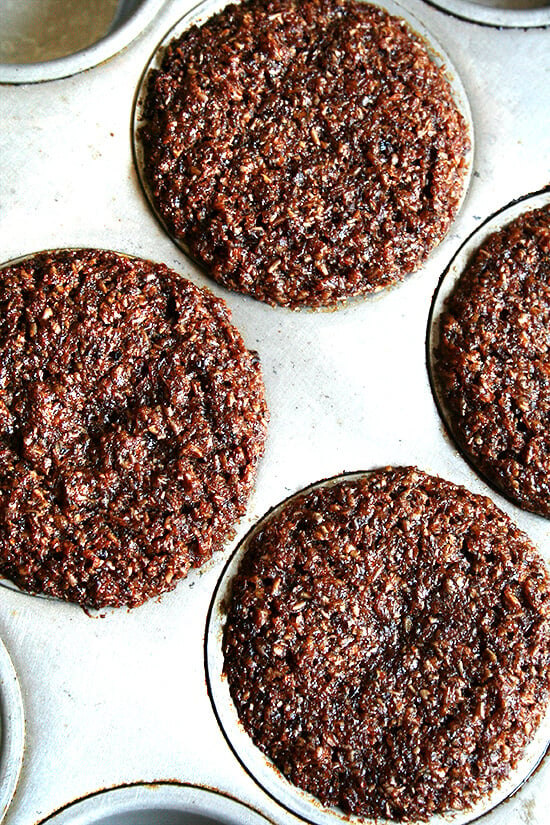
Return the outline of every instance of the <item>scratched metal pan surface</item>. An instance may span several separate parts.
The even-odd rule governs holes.
[[[448,56],[469,100],[475,137],[472,177],[460,212],[449,234],[422,268],[398,287],[332,312],[292,312],[228,292],[209,279],[170,239],[154,215],[141,186],[132,154],[132,116],[137,87],[157,45],[194,4],[188,0],[167,1],[133,42],[106,61],[70,77],[39,83],[0,85],[0,153],[2,168],[0,219],[1,263],[43,249],[98,246],[163,262],[225,299],[248,347],[260,353],[271,417],[267,448],[247,514],[225,551],[160,599],[131,611],[107,610],[88,615],[73,605],[27,595],[9,586],[0,586],[0,637],[13,664],[24,709],[25,741],[21,770],[4,820],[7,825],[36,825],[62,810],[62,823],[95,823],[92,802],[72,804],[110,789],[137,785],[153,789],[172,784],[206,789],[232,799],[276,825],[305,822],[301,811],[289,812],[240,762],[226,741],[208,696],[204,661],[206,617],[223,568],[243,536],[267,510],[305,486],[331,476],[388,465],[412,464],[491,497],[531,538],[550,563],[550,521],[520,510],[491,489],[471,468],[448,437],[431,391],[426,362],[426,337],[432,297],[440,279],[462,244],[484,221],[514,201],[544,188],[550,181],[550,27],[550,7],[538,8],[538,25],[529,25],[530,10],[497,10],[498,23],[468,20],[469,0],[454,0],[451,9],[418,0],[402,2]],[[550,804],[550,762],[547,758],[517,793],[481,818],[486,825],[545,825]],[[152,790],[135,797],[147,800],[135,822],[153,823]],[[121,823],[115,808],[101,819],[102,825]],[[224,822],[222,807],[209,817]]]

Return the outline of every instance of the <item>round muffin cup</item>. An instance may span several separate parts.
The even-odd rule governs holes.
[[[45,825],[110,825],[175,825],[269,825],[268,820],[252,809],[230,797],[212,790],[193,786],[161,783],[128,786],[101,792],[71,804],[41,822]]]
[[[24,740],[24,714],[21,693],[17,676],[10,657],[4,645],[0,639],[0,820],[1,822],[8,808],[16,789],[23,758]]]
[[[461,19],[499,28],[524,28],[541,27],[550,24],[550,9],[544,0],[528,0],[524,2],[507,3],[503,0],[494,0],[490,5],[483,2],[474,0],[431,0],[432,5]]]
[[[232,591],[232,583],[251,542],[270,520],[277,517],[294,499],[315,490],[343,482],[369,477],[373,472],[363,471],[336,476],[313,484],[288,497],[265,514],[241,541],[226,565],[216,587],[208,614],[205,638],[205,664],[208,690],[213,709],[224,736],[242,766],[264,791],[287,810],[312,825],[333,825],[350,822],[365,825],[395,821],[381,818],[360,817],[346,814],[337,808],[324,806],[313,796],[289,782],[267,756],[257,748],[243,727],[230,694],[228,679],[224,671],[223,639]],[[518,766],[498,788],[470,809],[431,817],[427,820],[433,825],[466,825],[492,810],[521,787],[543,759],[550,743],[550,706],[534,737],[526,748]]]
[[[524,197],[507,205],[484,221],[466,240],[456,253],[443,274],[434,295],[428,319],[426,346],[426,357],[430,384],[437,408],[448,435],[472,469],[496,491],[517,506],[525,510],[528,518],[540,518],[544,516],[528,513],[527,508],[523,508],[521,504],[513,499],[491,478],[480,470],[473,457],[466,452],[454,437],[452,416],[446,405],[444,394],[437,378],[436,363],[436,353],[439,345],[441,316],[445,309],[445,303],[455,288],[472,255],[492,233],[497,232],[523,214],[550,204],[550,190],[547,189]]]
[[[165,222],[157,207],[147,180],[143,147],[138,134],[146,121],[144,111],[149,73],[160,68],[166,49],[172,41],[194,25],[201,26],[212,16],[229,5],[228,0],[204,0],[193,8],[173,26],[159,43],[143,73],[135,96],[132,127],[134,159],[140,181],[152,211],[174,243],[178,246],[211,277],[201,261],[193,256],[184,240],[175,236]],[[433,63],[441,69],[450,86],[453,100],[465,123],[471,147],[466,157],[466,169],[462,185],[462,191],[454,220],[455,222],[468,191],[472,171],[474,152],[474,132],[472,115],[466,92],[460,78],[449,57],[422,22],[406,8],[391,0],[380,2],[375,1],[368,5],[378,6],[389,14],[405,21],[412,32],[419,37]],[[380,286],[365,294],[360,294],[338,299],[335,307],[363,300],[400,285],[402,281],[398,280],[386,286]],[[322,306],[304,304],[299,306],[292,305],[292,310],[322,309]],[[452,223],[446,234],[427,255],[427,261],[445,240],[452,228]],[[426,261],[406,275],[404,279],[414,276],[414,272],[426,265]]]
[[[72,54],[54,59],[35,63],[0,63],[0,83],[20,84],[49,81],[70,76],[91,68],[111,58],[129,44],[143,31],[160,9],[165,0],[120,0],[114,18],[108,31],[101,39],[91,45]]]

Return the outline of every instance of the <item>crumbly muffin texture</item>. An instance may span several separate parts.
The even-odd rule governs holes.
[[[550,580],[544,564],[527,538],[490,500],[413,468],[389,468],[361,477],[320,486],[293,499],[265,521],[251,539],[233,583],[223,641],[225,674],[242,724],[257,745],[291,782],[314,795],[325,805],[340,806],[346,813],[399,820],[424,820],[435,814],[466,809],[496,788],[518,763],[548,704],[550,692]]]
[[[236,520],[244,513],[265,439],[267,414],[258,356],[247,351],[222,301],[196,287],[165,266],[111,252],[90,249],[42,253],[0,271],[0,573],[26,591],[45,593],[92,607],[136,605],[171,588],[194,567],[201,566],[223,543]]]
[[[199,26],[192,26],[168,45],[159,69],[151,72],[143,105],[145,122],[137,134],[143,154],[143,175],[154,207],[169,231],[222,285],[266,302],[290,306],[331,306],[348,297],[373,292],[398,281],[417,268],[449,229],[462,195],[470,145],[467,124],[455,105],[448,80],[406,23],[375,6],[348,0],[248,0],[239,5],[229,5]]]
[[[439,323],[439,344],[436,352],[434,375],[451,432],[465,453],[480,472],[502,492],[522,507],[548,517],[550,510],[550,205],[524,214],[487,238],[478,249],[462,274],[446,305]]]

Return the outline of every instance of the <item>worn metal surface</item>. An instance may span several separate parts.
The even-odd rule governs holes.
[[[47,825],[150,825],[219,825],[269,825],[269,821],[249,807],[225,795],[202,788],[179,784],[158,783],[133,785],[100,792],[71,805],[47,819]]]
[[[33,825],[72,801],[102,789],[128,783],[173,780],[216,788],[246,803],[280,825],[299,821],[267,795],[243,768],[226,743],[210,704],[205,682],[204,643],[206,617],[217,580],[238,538],[272,505],[311,482],[343,472],[410,463],[492,497],[530,536],[550,562],[550,521],[523,512],[492,491],[465,462],[447,436],[434,403],[427,374],[425,344],[430,303],[439,279],[458,247],[485,218],[514,199],[550,184],[550,29],[497,28],[461,20],[419,0],[405,3],[442,45],[462,80],[472,111],[476,144],[471,185],[453,229],[424,268],[398,287],[334,312],[291,312],[224,291],[200,272],[167,236],[149,208],[133,164],[131,134],[133,99],[143,70],[159,40],[191,6],[189,0],[166,2],[157,17],[133,43],[107,62],[73,77],[44,83],[0,86],[2,195],[0,209],[1,261],[47,248],[67,246],[103,246],[163,262],[225,298],[248,346],[260,352],[272,417],[267,448],[249,511],[232,546],[161,599],[131,611],[106,611],[91,617],[75,606],[24,594],[0,585],[0,633],[18,674],[26,716],[26,743],[22,770],[14,799],[5,818],[6,825]],[[544,825],[550,805],[550,759],[546,761],[521,791],[483,819],[489,825]]]

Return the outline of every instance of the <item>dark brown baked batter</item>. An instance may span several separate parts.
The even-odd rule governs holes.
[[[143,111],[146,121],[137,135],[143,147],[143,170],[150,196],[167,229],[222,285],[265,301],[295,307],[332,305],[350,296],[373,292],[397,281],[417,268],[449,229],[463,191],[469,140],[467,127],[454,102],[448,82],[406,23],[369,4],[343,0],[248,0],[239,5],[230,5],[198,27],[194,25],[167,46],[160,70],[151,71]]]
[[[434,374],[453,436],[476,467],[499,489],[522,507],[550,517],[550,206],[526,213],[484,241],[463,272],[440,320],[440,340]]]
[[[550,578],[528,538],[488,499],[412,468],[397,468],[318,488],[287,503],[252,539],[234,582],[224,638],[225,669],[233,699],[246,731],[291,782],[315,795],[321,802],[363,816],[382,816],[398,820],[425,819],[433,814],[466,809],[497,786],[517,762],[540,721],[550,693]]]
[[[39,254],[0,271],[0,573],[29,592],[42,592],[93,607],[135,605],[168,589],[222,546],[235,521],[244,513],[265,439],[267,414],[260,368],[256,355],[247,351],[238,332],[231,325],[225,304],[164,266],[110,252],[89,249]]]

